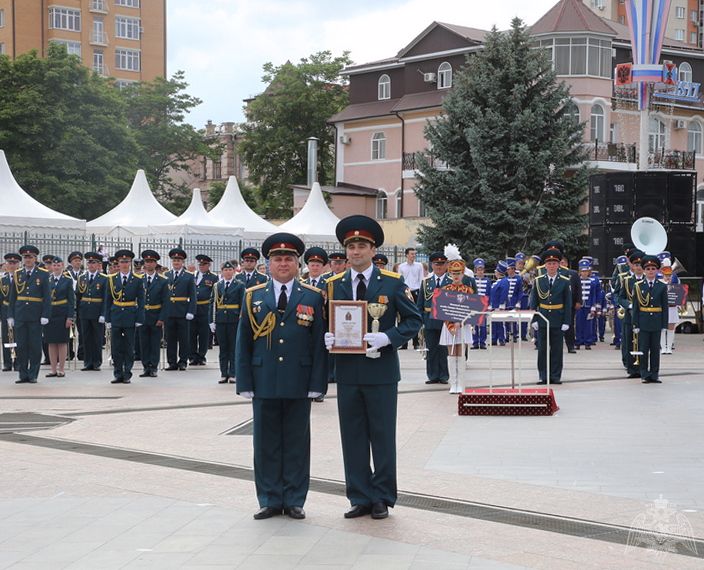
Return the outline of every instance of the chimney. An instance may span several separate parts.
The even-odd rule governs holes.
[[[309,137],[307,140],[307,184],[308,188],[312,188],[313,184],[318,181],[317,174],[318,148],[318,139],[314,137]]]
[[[208,120],[206,125],[205,127],[206,135],[211,136],[215,134],[215,126],[211,120]]]

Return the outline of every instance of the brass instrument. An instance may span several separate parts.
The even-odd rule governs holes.
[[[11,360],[14,362],[16,359],[16,350],[17,344],[14,339],[14,327],[8,327],[8,342],[4,344],[4,348],[11,348]]]
[[[75,320],[72,320],[69,335],[70,341],[70,345],[73,346],[73,358],[72,360],[73,370],[77,370],[78,352],[78,340],[77,342],[78,334],[77,326]]]
[[[625,318],[626,314],[626,309],[623,307],[619,307],[616,313],[617,318],[621,320],[622,320]]]
[[[111,329],[105,327],[105,346],[106,354],[107,358],[106,359],[110,365],[113,365],[112,361],[111,338]]]
[[[639,333],[633,332],[632,350],[630,351],[630,355],[635,356],[633,364],[636,366],[640,365],[639,358],[643,353],[643,352],[639,350],[638,341]]]
[[[418,347],[415,352],[420,352],[422,360],[426,360],[428,351],[426,344],[425,333],[425,327],[421,327],[420,331],[419,331],[417,336],[418,340]]]
[[[519,275],[522,281],[524,290],[525,292],[529,292],[530,288],[532,288],[533,283],[536,276],[536,271],[539,265],[539,261],[532,256],[526,260],[524,265],[524,269],[519,272]]]

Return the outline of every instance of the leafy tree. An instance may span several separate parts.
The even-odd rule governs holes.
[[[455,75],[453,89],[444,100],[444,113],[436,123],[427,125],[426,136],[432,147],[433,159],[446,163],[447,169],[435,168],[429,156],[420,156],[422,174],[416,189],[417,196],[426,204],[433,225],[423,225],[418,237],[428,250],[441,248],[448,242],[455,242],[466,255],[479,255],[491,260],[499,259],[520,250],[538,254],[548,239],[562,239],[570,253],[583,247],[586,241],[586,217],[578,211],[585,200],[589,171],[583,164],[585,155],[581,145],[583,128],[565,112],[571,97],[565,83],[559,83],[545,53],[530,47],[530,39],[521,20],[516,18],[508,32],[498,32],[495,27],[486,37],[484,50],[468,58],[465,68]]]
[[[334,130],[327,123],[328,118],[346,106],[348,99],[346,87],[339,76],[342,69],[351,62],[346,51],[342,56],[332,58],[331,52],[323,51],[302,59],[297,65],[287,62],[279,67],[267,62],[263,67],[263,81],[268,84],[264,92],[248,103],[245,112],[247,122],[243,127],[244,136],[240,146],[240,151],[253,180],[259,185],[256,195],[258,204],[257,210],[271,218],[289,217],[291,213],[292,201],[291,183],[306,183],[307,146],[306,139],[312,136],[319,138],[318,167],[318,179],[322,185],[334,180]]]

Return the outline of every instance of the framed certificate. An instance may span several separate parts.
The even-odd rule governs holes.
[[[367,331],[367,301],[337,300],[332,300],[328,303],[330,308],[329,323],[330,330],[335,336],[335,343],[330,353],[347,354],[366,354],[367,346],[363,338]]]

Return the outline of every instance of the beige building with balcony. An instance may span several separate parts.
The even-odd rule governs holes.
[[[64,44],[68,52],[79,56],[85,66],[104,76],[114,77],[119,85],[137,81],[147,81],[166,76],[166,0],[62,0],[55,2],[51,0],[0,0],[0,52],[14,58],[33,49],[44,57],[50,43]]]

